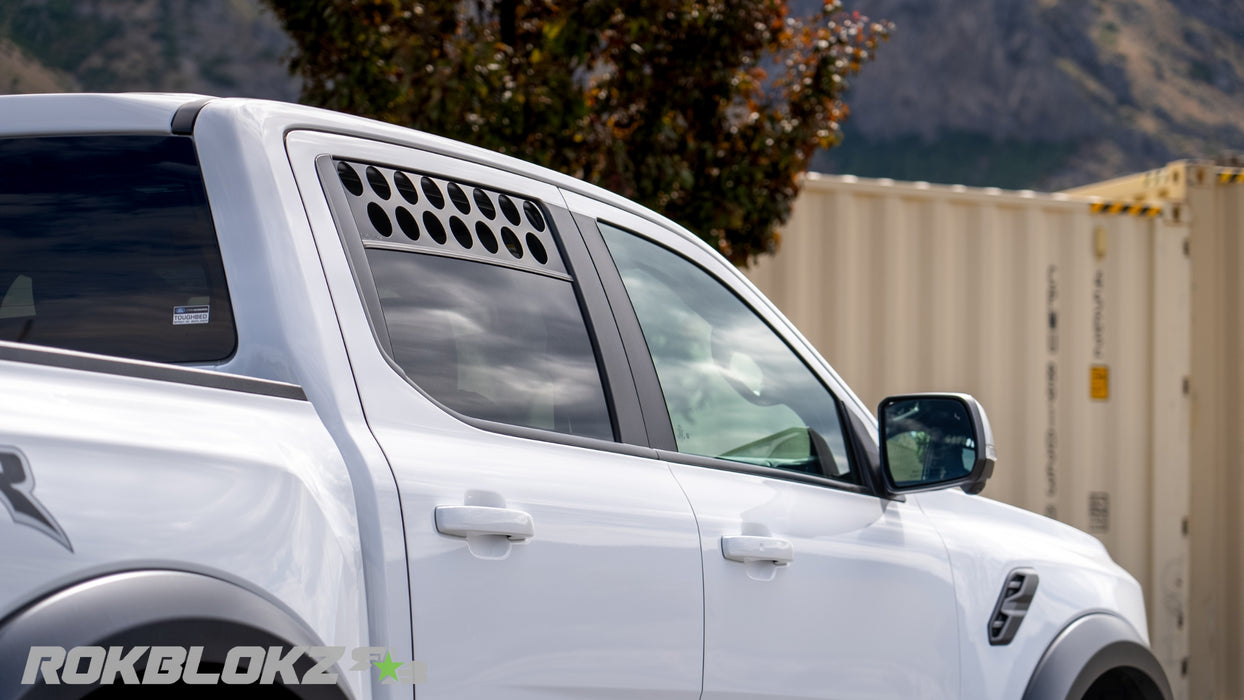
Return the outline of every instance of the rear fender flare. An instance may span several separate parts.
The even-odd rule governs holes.
[[[205,646],[204,661],[221,663],[227,650],[235,646],[325,646],[318,636],[292,613],[242,586],[212,576],[171,570],[143,570],[109,574],[75,584],[22,607],[0,621],[0,678],[18,679],[22,676],[31,646],[133,646],[146,645]],[[336,685],[305,685],[289,687],[301,700],[347,700],[353,697],[338,666]],[[24,697],[44,699],[77,698],[92,686],[45,685],[41,682],[28,688]],[[296,668],[302,673],[314,662],[304,655]]]

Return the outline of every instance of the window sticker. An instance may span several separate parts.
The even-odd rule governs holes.
[[[178,306],[173,308],[173,325],[190,325],[205,324],[209,323],[210,305],[197,305],[195,306]]]

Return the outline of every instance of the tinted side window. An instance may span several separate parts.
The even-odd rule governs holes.
[[[0,339],[162,362],[211,362],[225,359],[233,353],[236,337],[225,277],[193,144],[188,137],[133,136],[0,139],[0,309]]]
[[[600,227],[622,277],[656,369],[675,434],[677,446],[681,452],[821,475],[852,482],[857,481],[848,458],[836,401],[808,367],[772,329],[729,289],[687,259],[640,237],[602,222]]]
[[[354,220],[366,262],[364,271],[374,285],[383,319],[376,332],[388,338],[392,359],[418,387],[449,408],[470,417],[612,441],[616,438],[595,351],[569,270],[560,256],[555,230],[541,202],[474,185],[396,168],[337,160],[327,186],[343,193],[348,212],[338,207],[337,214]]]
[[[603,439],[613,439],[612,427],[592,347],[570,282],[477,261],[373,248],[367,252],[396,361],[415,384],[452,409],[477,418]]]

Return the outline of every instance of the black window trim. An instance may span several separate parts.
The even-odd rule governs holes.
[[[412,253],[450,258],[476,263],[482,263],[495,266],[527,273],[531,273],[567,282],[574,282],[573,277],[554,270],[542,269],[535,269],[510,263],[502,259],[487,259],[481,256],[464,255],[452,250],[441,250],[411,245],[400,242],[365,240],[361,243],[365,249],[378,249]]]
[[[677,447],[671,419],[660,383],[637,317],[631,304],[621,276],[606,245],[595,218],[576,212],[574,218],[608,300],[615,326],[619,332],[648,435],[648,444],[659,451],[677,452]]]
[[[51,367],[233,391],[300,401],[309,400],[301,386],[284,382],[232,374],[182,364],[160,363],[31,344],[0,341],[0,360]]]
[[[623,337],[650,433],[657,432],[662,442],[653,441],[653,446],[661,459],[675,463],[711,468],[833,488],[837,490],[868,495],[877,495],[870,466],[855,445],[855,427],[847,414],[849,410],[808,359],[793,344],[744,298],[735,293],[732,284],[692,258],[650,237],[635,232],[627,226],[612,223],[605,217],[599,218],[576,212],[575,216],[586,243],[592,251],[599,276],[609,293],[611,304]],[[835,480],[828,477],[677,451],[672,423],[652,358],[620,273],[606,244],[598,223],[604,223],[642,238],[676,255],[711,277],[732,293],[773,332],[807,366],[834,402],[847,448],[847,457],[859,483]]]
[[[601,332],[614,327],[612,311],[592,260],[584,246],[583,233],[568,210],[554,203],[542,202],[556,233],[552,238],[568,268],[577,303],[583,316],[597,365],[614,435],[613,441],[488,420],[465,415],[445,405],[414,382],[395,360],[377,289],[366,259],[366,250],[373,242],[365,242],[355,222],[335,168],[336,159],[354,162],[372,162],[342,154],[323,153],[316,158],[315,168],[339,237],[342,241],[355,286],[361,297],[372,334],[381,355],[392,370],[418,392],[447,414],[462,422],[482,430],[516,437],[655,459],[657,454],[650,444],[642,410],[619,334]],[[413,254],[429,254],[428,250],[380,244],[377,248],[393,248]],[[483,259],[461,257],[474,263],[489,264]],[[522,267],[521,272],[540,273]],[[471,182],[495,189],[491,184]],[[549,275],[564,280],[561,274]],[[401,167],[385,163],[383,167]]]
[[[315,165],[321,188],[327,198],[334,226],[345,250],[347,262],[357,290],[360,295],[373,337],[387,362],[405,378],[409,380],[392,359],[392,348],[378,293],[366,262],[366,254],[362,236],[350,212],[349,203],[340,187],[329,185],[338,183],[333,156],[325,154],[317,157]]]
[[[624,346],[607,293],[600,279],[598,268],[587,247],[582,230],[569,211],[560,207],[551,207],[544,203],[554,229],[559,235],[552,237],[560,249],[569,272],[575,278],[572,282],[596,357],[607,404],[614,424],[615,441],[652,447],[641,404]]]
[[[666,450],[656,450],[657,457],[668,462],[746,474],[833,488],[837,490],[872,496],[874,492],[866,486],[832,479],[828,477],[794,471],[786,470],[719,458]]]
[[[176,111],[170,121],[170,133],[176,135],[192,136],[195,124],[202,109],[210,102],[217,98],[209,97],[201,97],[184,102]]]

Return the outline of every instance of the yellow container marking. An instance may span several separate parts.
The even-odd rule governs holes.
[[[1104,401],[1109,399],[1109,367],[1106,365],[1094,365],[1090,367],[1090,398],[1093,400],[1100,400]]]

